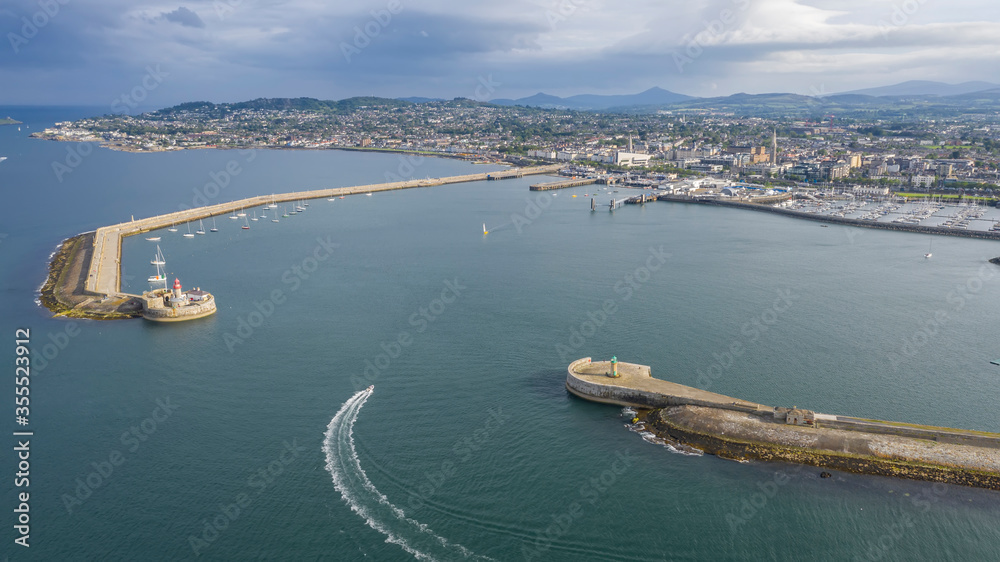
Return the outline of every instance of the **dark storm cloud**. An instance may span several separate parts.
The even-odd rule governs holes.
[[[443,0],[362,0],[350,3],[315,0],[183,0],[183,5],[139,0],[52,0],[59,13],[39,16],[39,0],[4,0],[0,12],[0,102],[98,102],[131,89],[151,65],[160,65],[171,74],[150,103],[205,99],[233,101],[262,96],[344,97],[358,95],[470,97],[486,78],[500,84],[490,97],[518,97],[541,91],[557,94],[636,91],[655,85],[695,95],[784,90],[807,93],[816,80],[826,80],[828,88],[847,89],[919,77],[956,81],[972,78],[995,81],[1000,41],[988,0],[965,0],[945,6],[923,1],[916,13],[896,13],[894,3],[845,0],[833,7],[821,0],[711,0],[695,3],[636,0],[627,7],[605,0],[512,0],[503,4],[468,4]],[[13,48],[10,41],[34,17],[46,22]],[[678,68],[677,54],[690,59]]]
[[[171,12],[165,12],[160,15],[167,21],[179,24],[183,26],[195,28],[204,28],[206,23],[194,12],[182,6]]]

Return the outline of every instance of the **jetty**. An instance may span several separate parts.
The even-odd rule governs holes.
[[[50,264],[49,279],[43,287],[41,301],[51,310],[58,313],[72,312],[72,316],[107,319],[138,316],[141,306],[141,296],[121,291],[121,246],[122,238],[174,225],[227,214],[239,210],[268,204],[426,187],[555,173],[560,169],[561,165],[548,165],[493,172],[411,180],[265,195],[258,196],[159,215],[106,226],[64,241]]]
[[[860,473],[942,482],[1000,490],[1000,434],[978,431],[824,414],[797,407],[775,407],[743,400],[651,377],[651,367],[612,360],[595,362],[587,356],[568,365],[566,388],[573,395],[587,400],[640,409],[635,422],[663,438],[726,458],[791,462]]]
[[[816,213],[811,213],[790,209],[786,209],[772,204],[775,200],[763,200],[759,202],[749,202],[722,200],[715,198],[700,198],[682,195],[664,194],[656,198],[661,201],[684,203],[703,204],[764,212],[802,219],[826,223],[875,229],[959,237],[994,240],[1000,240],[1000,231],[975,230],[951,228],[939,226],[927,226],[841,217]]]
[[[598,178],[579,178],[560,181],[544,183],[533,184],[529,186],[529,190],[534,191],[546,191],[580,186],[593,184],[597,182]]]

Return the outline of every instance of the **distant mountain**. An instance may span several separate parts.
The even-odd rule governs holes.
[[[443,98],[431,98],[425,97],[414,96],[410,97],[396,98],[398,100],[418,104],[445,101]]]
[[[993,89],[1000,88],[1000,84],[978,81],[965,82],[958,84],[949,84],[941,82],[931,81],[913,80],[893,85],[850,91],[832,95],[844,95],[848,94],[874,96],[924,96],[928,95],[941,96],[952,96]]]
[[[564,98],[542,93],[520,99],[493,99],[490,103],[501,105],[517,105],[544,108],[583,110],[603,110],[628,107],[671,104],[696,98],[676,93],[658,87],[654,87],[638,94],[624,95],[611,95],[581,94]]]
[[[235,111],[246,110],[288,110],[344,113],[353,111],[361,107],[404,107],[412,104],[408,101],[373,97],[356,97],[339,100],[320,100],[313,98],[262,98],[236,103],[189,102],[152,112],[149,114],[164,116],[182,112],[189,113],[198,113],[217,118],[223,114]]]

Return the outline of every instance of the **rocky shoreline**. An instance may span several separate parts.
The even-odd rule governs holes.
[[[640,422],[654,435],[727,459],[789,462],[862,474],[887,476],[1000,490],[1000,449],[987,449],[932,441],[833,429],[793,426],[768,420],[753,414],[686,405],[645,411],[640,416]]]
[[[52,257],[49,266],[48,277],[40,290],[39,302],[56,316],[101,320],[114,320],[140,317],[141,302],[131,298],[103,302],[99,302],[100,296],[88,294],[84,288],[85,276],[92,252],[94,232],[74,236],[63,241]]]

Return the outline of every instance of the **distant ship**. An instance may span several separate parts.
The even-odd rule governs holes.
[[[6,161],[7,157],[0,156],[0,162]]]

